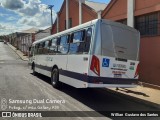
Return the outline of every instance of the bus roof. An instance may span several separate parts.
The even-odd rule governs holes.
[[[74,31],[78,29],[82,29],[82,28],[90,26],[95,24],[95,22],[96,24],[99,19],[95,19],[95,20],[90,21],[83,24],[77,26],[63,31],[49,36],[42,39],[38,40],[32,43],[35,44],[36,44],[44,41],[48,39],[50,39],[54,37],[57,37],[66,33],[68,33]]]
[[[53,37],[57,37],[62,35],[66,33],[68,33],[74,31],[78,29],[82,29],[82,28],[90,26],[95,24],[100,21],[103,23],[110,25],[111,25],[123,28],[123,29],[127,29],[133,32],[139,32],[135,29],[133,29],[133,28],[123,24],[119,23],[104,19],[96,19],[85,23],[69,29],[63,31],[49,36],[42,39],[38,40],[34,42],[33,41],[33,45],[34,45],[41,42],[52,39]]]

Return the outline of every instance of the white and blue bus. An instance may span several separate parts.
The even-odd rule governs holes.
[[[58,33],[39,40],[34,42],[30,50],[30,56],[29,63],[34,73],[40,73],[47,76],[51,78],[51,82],[54,87],[58,87],[63,83],[73,86],[77,88],[91,88],[114,87],[135,87],[137,83],[138,79],[139,53],[140,37],[140,33],[136,30],[128,26],[118,23],[106,20],[100,19],[94,20],[67,30]]]

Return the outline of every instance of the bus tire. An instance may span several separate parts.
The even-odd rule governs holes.
[[[51,73],[51,83],[54,88],[59,88],[60,87],[59,76],[59,72],[57,68],[54,68]]]

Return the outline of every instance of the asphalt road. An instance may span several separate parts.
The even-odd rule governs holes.
[[[59,90],[53,88],[50,83],[50,78],[40,75],[34,76],[31,71],[26,62],[21,60],[9,46],[4,44],[0,41],[0,100],[5,99],[7,102],[7,108],[3,111],[61,111],[155,111],[158,109],[146,106],[137,102],[131,101],[122,97],[120,97],[112,93],[111,93],[104,89],[76,89],[67,85],[63,85],[63,87]],[[105,117],[104,113],[98,112],[93,112],[91,115],[90,117],[81,117],[53,118],[56,119],[67,119],[72,120],[76,119],[81,120],[85,119],[90,120],[96,120],[119,119],[129,119],[127,118],[111,118]],[[62,103],[46,103],[46,100],[49,101],[59,100]],[[15,103],[14,104],[15,100],[25,100],[26,103]],[[92,115],[102,115],[102,117],[93,117]],[[83,112],[83,116],[88,116],[87,112]],[[70,112],[76,116],[78,114]],[[149,118],[140,118],[143,119],[151,119]],[[48,119],[54,119],[52,118],[45,118]],[[2,104],[0,108],[2,110]],[[16,117],[11,119],[17,119]]]

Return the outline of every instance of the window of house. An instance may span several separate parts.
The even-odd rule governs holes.
[[[64,35],[66,36],[62,36],[59,38],[58,38],[57,42],[58,40],[58,51],[56,52],[63,54],[67,54],[68,52],[69,43],[68,42],[68,35]]]
[[[135,18],[135,28],[140,31],[140,32],[142,36],[147,36],[145,35],[149,36],[158,35],[158,13],[151,13],[153,14],[142,15],[144,16],[139,16]]]

